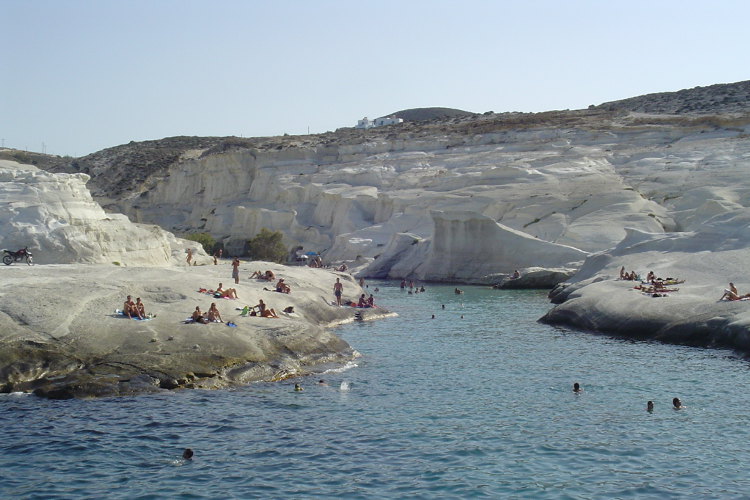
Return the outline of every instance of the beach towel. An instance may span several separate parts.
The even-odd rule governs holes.
[[[116,309],[115,312],[114,316],[117,317],[127,318],[127,315],[122,310]],[[139,321],[145,321],[153,319],[154,316],[150,315],[145,318],[140,318],[136,316],[132,316],[130,319],[136,320]]]

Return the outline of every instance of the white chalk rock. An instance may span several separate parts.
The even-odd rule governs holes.
[[[0,224],[0,247],[15,250],[26,246],[32,252],[36,263],[118,263],[122,265],[165,265],[184,260],[184,250],[196,244],[182,240],[154,225],[134,224],[123,214],[107,214],[92,198],[86,187],[89,176],[85,174],[52,174],[32,166],[4,160],[0,160]],[[196,248],[196,258],[205,252]]]
[[[395,235],[382,254],[363,272],[367,275],[392,278],[406,276],[424,280],[443,281],[490,281],[492,276],[518,268],[532,267],[541,262],[554,267],[570,267],[582,263],[588,254],[578,249],[545,241],[497,223],[492,219],[473,212],[449,212],[433,211],[434,236],[430,239],[423,239],[411,234],[400,233]]]

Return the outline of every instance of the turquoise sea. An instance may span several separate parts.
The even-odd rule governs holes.
[[[730,352],[625,340],[542,325],[536,321],[550,306],[544,292],[463,287],[464,295],[454,295],[452,286],[426,285],[426,292],[410,296],[395,283],[369,283],[379,303],[399,313],[400,317],[343,326],[337,332],[362,354],[356,366],[278,383],[261,383],[233,390],[185,391],[138,397],[91,400],[48,401],[27,395],[0,395],[0,446],[0,498],[473,498],[748,498],[750,494],[750,363]],[[186,446],[195,450],[194,460],[184,461],[179,457]],[[679,397],[687,408],[678,411],[671,409],[672,397]],[[571,392],[574,381],[584,386],[581,394]],[[645,410],[648,399],[656,402],[653,414]],[[306,390],[293,392],[295,381]]]

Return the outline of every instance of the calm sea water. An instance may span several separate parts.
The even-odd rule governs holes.
[[[393,284],[379,283],[378,301],[401,314],[398,318],[349,325],[337,331],[364,355],[353,368],[279,383],[263,383],[228,391],[184,391],[162,395],[82,401],[48,401],[25,395],[0,396],[0,423],[4,438],[0,443],[0,497],[32,498],[610,498],[748,498],[750,494],[750,365],[730,352],[620,340],[541,325],[535,321],[550,307],[543,293],[465,287],[465,295],[455,295],[450,286],[429,286],[425,294],[409,295]],[[679,396],[688,408],[678,411],[671,409],[671,398]],[[190,463],[179,458],[184,447],[196,450]],[[576,380],[585,388],[582,394],[571,393]],[[657,404],[654,413],[644,411],[648,399]],[[293,382],[301,382],[305,392],[293,392]],[[322,377],[329,385],[315,384]]]

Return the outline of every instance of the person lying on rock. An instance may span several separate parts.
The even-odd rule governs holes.
[[[223,283],[220,283],[214,293],[215,298],[223,298],[225,297],[237,299],[238,298],[237,293],[235,288],[223,289]]]
[[[207,313],[207,318],[209,322],[219,322],[223,323],[223,321],[219,312],[216,306],[216,303],[212,303]]]
[[[265,279],[268,281],[272,281],[275,279],[275,275],[272,270],[267,270],[264,275],[264,279]]]
[[[268,308],[261,298],[257,306],[261,317],[273,318],[277,318],[279,317],[276,313],[274,309]]]
[[[265,279],[265,277],[263,273],[259,270],[257,270],[253,272],[253,273],[250,277],[250,279],[255,279],[253,278],[261,279]]]

